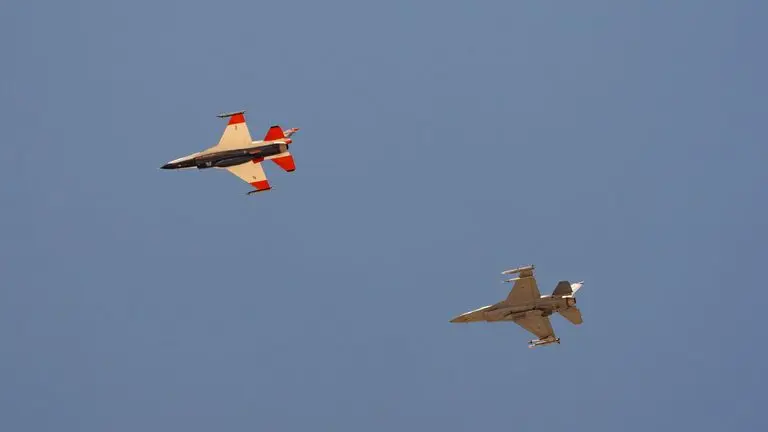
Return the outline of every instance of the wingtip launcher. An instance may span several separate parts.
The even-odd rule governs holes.
[[[222,113],[217,115],[218,118],[226,118],[244,114],[247,111],[243,110],[242,111],[238,111],[232,112]]]
[[[520,273],[527,272],[531,272],[535,269],[535,265],[525,265],[527,266],[522,266],[517,268],[506,270],[501,273],[503,275],[507,275]]]

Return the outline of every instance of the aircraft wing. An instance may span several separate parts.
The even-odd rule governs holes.
[[[513,321],[528,331],[536,335],[540,340],[548,337],[554,337],[554,334],[549,317],[542,316],[542,315],[529,314],[524,317]]]
[[[263,191],[271,189],[262,166],[260,162],[248,162],[226,168],[230,172],[253,186],[257,191]]]
[[[250,147],[252,142],[245,118],[243,113],[237,113],[229,117],[229,121],[217,145],[205,151],[207,152],[229,150]]]
[[[531,275],[515,279],[513,287],[508,296],[506,302],[514,304],[522,303],[526,303],[540,298],[540,293],[538,289],[535,277]]]

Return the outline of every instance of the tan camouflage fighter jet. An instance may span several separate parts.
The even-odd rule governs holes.
[[[580,310],[575,306],[576,302],[574,295],[582,286],[584,282],[572,283],[565,281],[560,281],[551,295],[540,295],[535,278],[533,274],[534,266],[530,265],[504,271],[502,275],[519,274],[519,277],[506,280],[503,282],[514,282],[513,288],[505,300],[495,304],[486,306],[460,315],[454,318],[449,322],[456,323],[513,321],[539,338],[529,341],[529,348],[555,343],[560,343],[560,339],[555,336],[549,317],[556,311],[573,324],[582,324],[582,318]]]
[[[162,169],[213,168],[222,168],[227,170],[255,188],[247,194],[271,190],[270,186],[261,163],[266,160],[271,160],[287,172],[292,172],[296,169],[293,157],[288,150],[289,146],[292,142],[291,136],[300,129],[294,128],[283,131],[281,127],[276,125],[270,128],[263,140],[252,141],[246,122],[243,111],[219,114],[219,118],[229,118],[228,123],[217,145],[202,151],[169,162],[161,167]]]

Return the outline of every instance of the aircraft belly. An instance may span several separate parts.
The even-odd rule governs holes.
[[[565,309],[564,302],[560,299],[555,299],[543,298],[543,299],[521,305],[516,305],[512,306],[485,312],[486,321],[513,321],[517,319],[524,318],[529,312],[538,311],[538,313],[548,315],[560,309]]]
[[[509,306],[507,306],[502,309],[508,313],[517,313],[535,309],[538,303],[535,302],[528,302],[520,304],[516,304]]]
[[[287,151],[287,146],[284,144],[270,144],[268,145],[262,146],[252,149],[253,154],[259,157],[263,158],[279,154],[283,152]]]
[[[230,150],[209,154],[196,158],[195,162],[198,169],[215,168],[226,168],[249,162],[255,159],[262,159],[280,153],[280,146],[271,145],[261,147]]]
[[[288,148],[283,144],[269,144],[269,145],[231,150],[220,151],[213,153],[209,153],[198,157],[197,160],[205,163],[209,161],[216,162],[228,159],[244,157],[259,158],[263,158],[284,152]]]
[[[511,308],[507,308],[499,309],[491,311],[485,313],[487,321],[506,321],[513,320],[523,315],[534,308],[530,307],[513,307]]]
[[[490,311],[484,312],[484,316],[485,320],[490,322],[493,321],[499,321],[504,319],[504,318],[508,313],[508,311],[504,310],[492,310],[494,311]]]
[[[558,309],[565,306],[565,302],[563,299],[557,298],[542,298],[536,302],[536,307],[540,309]]]
[[[254,159],[249,154],[245,156],[233,157],[221,159],[217,160],[214,164],[215,167],[220,168],[225,168],[238,165],[249,162]]]

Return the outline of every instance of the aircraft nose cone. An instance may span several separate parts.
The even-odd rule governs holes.
[[[166,164],[162,166],[161,165],[161,169],[174,169],[173,164],[169,163]]]

